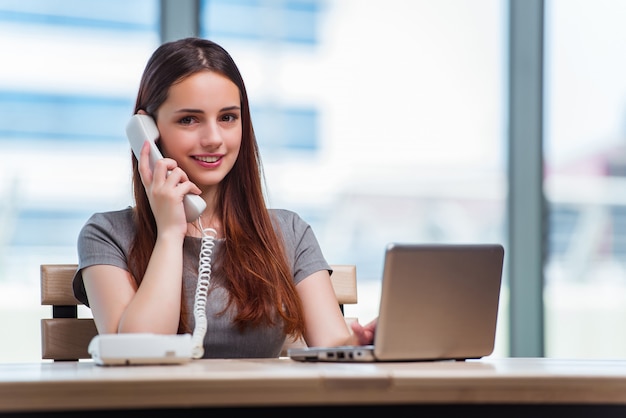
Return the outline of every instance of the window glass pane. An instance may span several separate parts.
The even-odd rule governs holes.
[[[623,41],[626,37],[626,3],[620,0],[551,0],[546,2],[545,143],[546,172],[545,191],[550,210],[549,253],[546,266],[544,299],[546,314],[546,355],[552,357],[623,357],[626,353],[626,333],[620,331],[626,328],[626,123],[626,57],[623,53]]]
[[[505,3],[499,0],[438,0],[249,1],[204,0],[200,34],[221,44],[233,55],[245,79],[253,111],[253,120],[263,159],[271,206],[295,210],[313,226],[329,263],[357,265],[359,304],[346,307],[346,314],[366,322],[377,313],[384,247],[391,241],[420,242],[504,242],[506,136],[505,132],[506,16]],[[290,33],[293,20],[274,18],[291,5],[303,3],[315,30],[310,43],[300,44],[277,34]],[[255,31],[255,36],[241,36],[221,30],[224,25],[232,29],[251,19],[260,27],[272,27],[272,31]],[[506,316],[499,321],[496,353],[507,354]],[[507,315],[507,297],[504,289],[500,313]],[[264,7],[267,14],[254,14],[257,7]]]
[[[270,38],[277,43],[311,44],[316,42],[321,7],[323,3],[319,0],[211,0],[202,2],[201,13],[203,36],[217,41],[223,37],[229,37],[245,39],[252,42]]]
[[[149,55],[159,43],[159,2],[155,0],[68,0],[61,2],[42,0],[16,1],[0,0],[0,49],[4,53],[0,71],[0,243],[0,327],[6,340],[19,341],[19,344],[0,344],[0,361],[36,361],[41,358],[39,318],[51,315],[51,307],[40,307],[39,266],[43,263],[77,263],[76,240],[81,226],[93,212],[119,208],[131,204],[129,147],[124,134],[125,121],[132,114],[139,78]]]

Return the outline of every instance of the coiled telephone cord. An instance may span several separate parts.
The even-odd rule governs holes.
[[[207,329],[207,322],[206,307],[208,291],[210,286],[211,272],[211,259],[215,240],[217,236],[217,231],[212,228],[203,228],[199,219],[199,225],[202,233],[198,272],[198,278],[195,295],[194,306],[194,314],[195,324],[192,336],[192,357],[197,359],[202,357],[204,353],[204,339]]]

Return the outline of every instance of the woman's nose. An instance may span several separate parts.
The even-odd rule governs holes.
[[[222,142],[222,136],[219,127],[216,123],[206,123],[200,133],[201,137],[200,136],[201,145],[205,147],[209,147],[216,148],[220,146]]]

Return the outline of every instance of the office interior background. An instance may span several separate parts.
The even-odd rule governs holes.
[[[621,0],[167,0],[0,0],[0,267],[0,362],[40,361],[40,318],[52,314],[39,303],[39,265],[45,263],[76,263],[76,236],[91,213],[130,206],[130,150],[124,134],[125,121],[131,115],[140,75],[150,54],[161,42],[195,34],[216,41],[232,53],[246,81],[265,170],[269,206],[293,209],[312,225],[330,263],[357,265],[359,304],[346,307],[346,314],[365,322],[376,315],[385,245],[390,242],[501,242],[507,251],[494,356],[535,356],[581,358],[626,358],[626,105],[625,2]]]

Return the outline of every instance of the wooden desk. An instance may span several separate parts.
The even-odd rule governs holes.
[[[626,361],[535,359],[487,359],[463,362],[437,362],[361,364],[301,363],[287,359],[197,360],[178,366],[101,367],[89,362],[40,363],[26,364],[0,364],[0,414],[28,413],[31,417],[43,412],[64,417],[81,414],[92,417],[120,411],[155,410],[161,412],[178,412],[178,416],[208,416],[207,407],[212,416],[235,412],[247,407],[263,407],[274,416],[292,416],[296,408],[305,407],[310,413],[319,407],[321,412],[349,406],[357,412],[384,409],[401,416],[403,411],[415,417],[415,411],[444,411],[450,416],[470,416],[473,410],[477,416],[553,416],[557,412],[575,416],[626,416]]]

